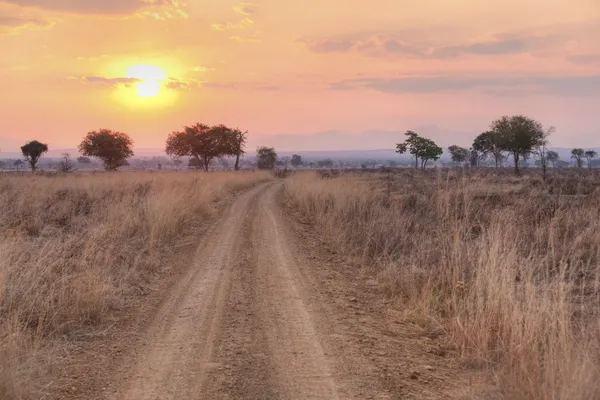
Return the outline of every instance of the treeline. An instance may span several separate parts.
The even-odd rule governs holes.
[[[178,161],[180,157],[190,157],[189,166],[208,171],[209,167],[214,160],[228,156],[235,157],[234,170],[240,170],[240,157],[246,153],[247,131],[243,131],[237,128],[233,129],[221,124],[213,126],[199,123],[189,126],[185,126],[183,130],[171,133],[167,138],[165,151],[167,155]],[[103,164],[106,170],[116,170],[122,166],[128,165],[128,158],[134,156],[133,145],[133,140],[125,133],[108,129],[101,129],[97,131],[88,132],[77,148],[82,155],[76,159],[79,164],[91,164],[91,157],[99,159]],[[34,139],[21,147],[21,151],[32,171],[36,170],[40,158],[49,151],[49,146]],[[258,147],[257,152],[257,168],[262,169],[273,169],[278,161],[277,153],[273,147]],[[72,169],[72,162],[66,153],[59,165],[60,170],[68,171]],[[13,164],[19,169],[23,164],[23,160],[18,160]]]
[[[474,166],[478,166],[483,161],[489,158],[493,159],[496,167],[500,167],[510,156],[514,164],[515,173],[519,175],[521,164],[533,156],[544,173],[549,165],[555,166],[561,161],[558,153],[548,149],[550,135],[555,131],[555,127],[544,128],[540,122],[523,115],[515,115],[513,116],[504,116],[492,122],[489,130],[482,133],[475,138],[471,147],[467,148],[456,145],[449,146],[448,150],[453,162]],[[425,168],[428,162],[439,160],[444,150],[430,139],[423,137],[412,131],[406,131],[407,140],[396,145],[396,152],[400,154],[409,153],[415,158],[415,167]],[[577,167],[582,168],[585,160],[590,169],[593,164],[593,160],[599,155],[596,151],[576,148],[571,151],[571,157],[576,163]]]

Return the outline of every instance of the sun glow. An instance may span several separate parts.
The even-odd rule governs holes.
[[[154,65],[141,64],[130,66],[127,70],[126,78],[135,79],[135,86],[138,96],[143,97],[152,97],[157,96],[160,92],[161,86],[163,82],[167,77],[165,72],[159,67]]]

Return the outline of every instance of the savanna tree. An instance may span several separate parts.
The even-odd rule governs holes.
[[[550,150],[546,152],[546,157],[548,161],[548,162],[552,164],[552,168],[554,168],[556,167],[556,163],[560,160],[560,156],[559,156],[558,152]]]
[[[174,132],[167,138],[166,147],[166,154],[173,157],[178,157],[189,156],[198,161],[189,164],[208,171],[211,163],[214,159],[221,158],[225,156],[236,156],[235,170],[239,169],[239,159],[245,153],[244,149],[247,138],[247,132],[243,132],[238,129],[231,129],[223,125],[210,126],[199,123],[194,125],[184,127],[183,131]]]
[[[273,169],[277,160],[277,154],[274,148],[266,147],[258,147],[257,150],[257,164],[259,169]]]
[[[546,180],[547,176],[547,171],[549,159],[548,158],[548,152],[547,147],[549,144],[549,136],[553,133],[555,129],[554,127],[550,127],[547,131],[545,131],[543,136],[538,143],[534,148],[532,152],[534,156],[538,159],[542,170],[543,179]]]
[[[500,136],[497,132],[491,131],[486,131],[477,136],[474,141],[472,148],[473,149],[482,155],[486,157],[490,155],[494,157],[495,165],[497,169],[501,164],[505,158],[504,151],[501,145]]]
[[[430,139],[419,136],[416,132],[408,130],[404,135],[408,138],[402,143],[398,143],[396,146],[396,152],[399,154],[409,153],[415,157],[415,168],[419,168],[419,160],[422,168],[425,168],[429,160],[438,160],[443,153],[443,149]]]
[[[210,163],[216,158],[223,156],[226,152],[224,148],[226,144],[223,139],[223,133],[221,129],[216,129],[204,124],[199,123],[191,126],[186,126],[183,131],[174,132],[167,138],[166,147],[166,154],[170,156],[175,156],[180,157],[185,156],[189,156],[198,161],[189,165],[194,165],[198,168],[202,167],[208,172]]]
[[[491,124],[492,131],[499,136],[499,143],[502,150],[510,153],[513,157],[516,175],[520,175],[520,162],[523,157],[527,158],[536,147],[540,146],[546,134],[541,123],[528,117],[521,115],[504,116]]]
[[[593,150],[587,150],[584,154],[587,160],[588,168],[592,169],[592,160],[596,158],[598,155],[599,154],[595,151]]]
[[[108,129],[99,129],[101,130],[89,132],[84,138],[83,141],[79,144],[78,148],[81,154],[86,157],[93,157],[98,158],[103,162],[104,166],[107,171],[113,171],[124,165],[128,165],[127,159],[134,155],[133,148],[133,140],[125,133],[117,131],[113,131]]]
[[[247,141],[247,135],[248,131],[242,131],[237,128],[232,130],[228,133],[230,136],[230,140],[231,146],[230,153],[236,157],[234,168],[236,171],[240,169],[240,158],[245,152],[245,148]]]
[[[571,158],[575,160],[578,168],[582,168],[583,164],[583,160],[585,156],[585,152],[583,149],[579,148],[573,148],[571,152]]]
[[[298,167],[303,165],[303,161],[301,156],[296,154],[293,154],[291,160],[291,165],[294,167]]]
[[[470,153],[468,149],[456,145],[452,145],[448,147],[449,153],[450,151],[452,161],[454,162],[463,164],[464,163],[469,159],[470,155]]]
[[[21,147],[22,154],[30,165],[32,172],[35,172],[37,163],[41,157],[44,153],[48,152],[48,145],[40,142],[36,140],[33,140]]]

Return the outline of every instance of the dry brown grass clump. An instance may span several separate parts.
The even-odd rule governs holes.
[[[467,360],[496,368],[500,390],[507,399],[600,399],[600,174],[587,171],[565,171],[553,173],[546,184],[532,171],[520,179],[500,171],[441,170],[420,172],[400,170],[389,174],[345,174],[337,178],[323,179],[314,174],[298,174],[286,182],[286,194],[330,239],[337,248],[376,270],[381,283],[394,295],[403,300],[412,318],[434,320],[444,326]]]
[[[40,398],[49,382],[46,378],[52,365],[48,350],[49,345],[57,338],[65,339],[99,325],[116,309],[123,308],[127,297],[146,292],[153,276],[160,270],[169,267],[166,262],[175,249],[198,237],[207,218],[214,212],[217,202],[238,190],[271,178],[268,173],[156,173],[134,172],[128,173],[72,174],[61,176],[36,176],[29,174],[0,174],[0,315],[0,399]]]

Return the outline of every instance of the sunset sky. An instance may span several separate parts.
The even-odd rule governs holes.
[[[14,151],[27,140],[38,139],[55,148],[75,148],[87,131],[106,127],[130,133],[137,148],[162,148],[167,134],[191,123],[224,124],[249,130],[252,145],[275,144],[283,150],[394,147],[392,131],[400,134],[409,128],[423,132],[445,146],[455,143],[469,146],[474,135],[485,130],[492,120],[506,114],[523,113],[557,129],[551,140],[555,146],[600,147],[600,0],[301,0],[259,0],[246,2],[223,0],[0,0],[0,150]]]

